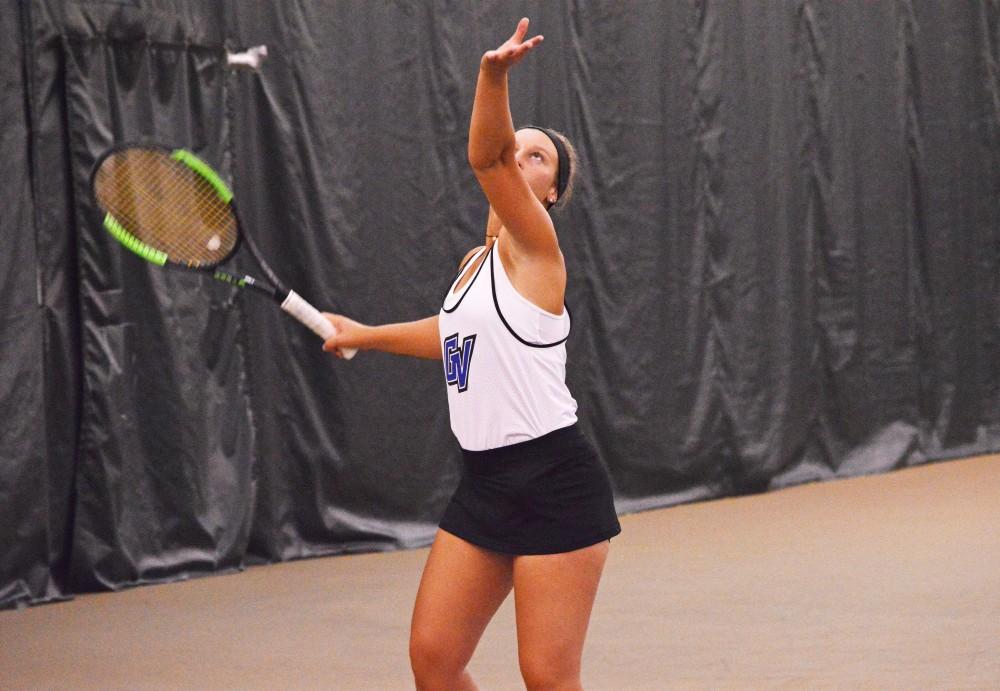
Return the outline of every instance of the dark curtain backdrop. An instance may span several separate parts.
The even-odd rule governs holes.
[[[348,363],[326,357],[314,336],[278,311],[209,278],[162,271],[121,250],[102,228],[85,184],[94,159],[114,141],[151,139],[193,148],[231,181],[245,222],[278,273],[315,304],[371,322],[416,319],[436,312],[459,258],[481,239],[487,207],[464,158],[479,55],[508,36],[519,16],[528,14],[546,42],[511,75],[514,120],[555,126],[573,138],[583,161],[575,201],[555,217],[570,272],[568,298],[575,315],[568,376],[583,422],[611,472],[621,513],[1000,451],[1000,1],[955,2],[774,0],[474,2],[417,0],[371,1],[0,0],[3,187],[0,271],[0,608],[302,557],[427,545],[457,477],[458,449],[450,434],[440,364],[367,353]],[[264,43],[270,55],[259,74],[227,70],[225,52]]]

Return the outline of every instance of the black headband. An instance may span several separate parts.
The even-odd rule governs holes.
[[[570,161],[566,148],[561,139],[551,130],[539,126],[529,125],[521,129],[534,129],[542,132],[551,140],[557,152],[558,163],[557,168],[557,197],[561,199],[565,191],[568,184],[570,173]]]

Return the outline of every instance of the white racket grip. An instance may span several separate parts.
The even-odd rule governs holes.
[[[336,328],[319,311],[294,291],[290,291],[287,297],[281,304],[281,308],[306,326],[325,341],[336,335]],[[357,352],[357,348],[343,348],[341,351],[345,359],[352,359]]]

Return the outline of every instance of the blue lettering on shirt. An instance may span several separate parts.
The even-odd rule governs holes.
[[[443,355],[447,385],[457,385],[458,392],[463,392],[467,390],[469,382],[469,376],[476,335],[466,336],[459,347],[459,337],[457,333],[445,338],[443,345]]]

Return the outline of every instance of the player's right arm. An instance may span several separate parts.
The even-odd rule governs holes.
[[[428,359],[441,360],[442,354],[438,326],[438,315],[415,321],[372,326],[362,324],[341,315],[326,313],[323,314],[337,330],[337,335],[325,342],[323,348],[326,352],[333,352],[341,358],[341,349],[354,348],[361,350],[376,350],[384,352]]]

